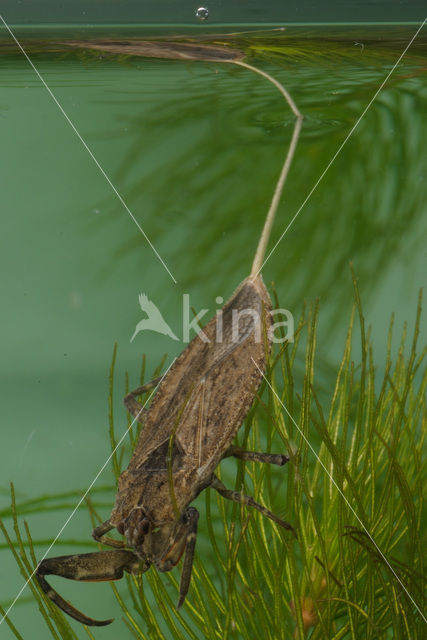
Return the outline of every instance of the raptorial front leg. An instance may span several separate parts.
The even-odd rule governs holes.
[[[63,611],[76,620],[88,626],[104,626],[110,624],[114,619],[102,620],[94,620],[79,611],[66,601],[49,585],[44,576],[49,575],[57,575],[69,579],[81,581],[106,581],[122,579],[124,571],[131,573],[137,573],[140,569],[140,561],[134,553],[128,550],[111,550],[77,555],[63,556],[45,559],[41,561],[36,570],[36,578],[41,588],[46,595],[52,601]]]
[[[139,396],[145,393],[156,386],[163,378],[159,377],[145,384],[130,392],[126,395],[124,399],[124,403],[126,407],[130,414],[134,416],[139,423],[143,424],[144,416],[146,409],[135,399]]]
[[[94,528],[92,532],[92,536],[97,542],[120,549],[126,546],[124,542],[109,537],[104,535],[115,527],[110,523],[110,520],[106,520],[106,521]]]
[[[232,445],[228,448],[224,457],[228,457],[232,456],[241,459],[250,461],[266,463],[281,466],[285,465],[290,460],[289,456],[282,454],[276,454],[250,451],[244,450],[237,446]]]
[[[216,490],[225,498],[254,508],[267,517],[282,527],[286,529],[294,532],[294,528],[288,523],[277,516],[272,512],[262,505],[256,502],[253,498],[242,493],[227,489],[219,479],[214,475],[210,486]]]
[[[197,510],[193,507],[189,507],[184,514],[184,518],[186,519],[187,529],[186,544],[183,565],[180,582],[179,595],[179,599],[177,605],[177,610],[181,607],[187,595],[191,579],[192,569],[194,557],[197,533],[197,529],[199,514]]]

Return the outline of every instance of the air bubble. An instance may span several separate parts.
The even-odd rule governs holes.
[[[199,7],[196,11],[196,16],[200,21],[204,21],[208,19],[209,15],[209,13],[208,8],[203,7]]]

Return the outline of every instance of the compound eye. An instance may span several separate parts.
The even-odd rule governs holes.
[[[125,523],[123,520],[119,522],[116,527],[117,530],[120,535],[124,535],[125,529]]]
[[[134,530],[134,537],[132,542],[136,546],[141,546],[143,543],[145,535],[149,532],[150,528],[150,523],[145,517],[137,524]]]
[[[138,525],[138,533],[143,536],[147,535],[149,533],[151,526],[149,520],[145,517]]]

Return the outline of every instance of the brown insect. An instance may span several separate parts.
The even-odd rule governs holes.
[[[229,456],[283,466],[289,459],[287,455],[245,451],[231,444],[251,406],[263,376],[272,339],[272,304],[260,273],[270,232],[282,190],[298,139],[302,117],[289,95],[277,81],[267,74],[241,61],[236,53],[224,48],[199,45],[194,49],[184,44],[184,58],[232,62],[249,68],[269,79],[284,95],[296,116],[295,128],[260,239],[250,274],[240,285],[222,310],[221,331],[216,318],[212,319],[184,350],[164,376],[129,393],[124,400],[127,409],[143,427],[128,467],[120,476],[114,508],[109,518],[93,530],[93,539],[115,548],[113,550],[43,559],[37,567],[36,577],[44,593],[67,614],[86,625],[99,626],[109,624],[112,620],[97,621],[78,611],[49,586],[44,576],[51,574],[82,581],[119,580],[125,571],[132,574],[142,573],[154,564],[158,571],[170,571],[184,557],[177,608],[182,605],[189,589],[196,539],[198,511],[189,504],[207,487],[215,488],[223,497],[253,507],[285,529],[293,531],[291,526],[249,496],[227,489],[214,473],[221,459]],[[137,397],[158,385],[148,411],[139,403]],[[166,57],[183,57],[183,45],[169,44]],[[127,43],[115,43],[108,47],[104,43],[87,45],[116,52],[121,45],[121,52]],[[151,43],[139,43],[139,55],[155,55]],[[126,540],[121,541],[105,536],[114,527]],[[132,42],[132,54],[138,50],[138,43]]]

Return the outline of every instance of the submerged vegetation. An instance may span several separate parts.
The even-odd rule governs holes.
[[[201,514],[195,564],[189,595],[183,609],[177,612],[178,570],[161,575],[153,569],[138,577],[127,576],[120,583],[110,583],[117,601],[114,624],[122,637],[126,625],[129,637],[144,639],[183,639],[324,638],[329,640],[372,638],[423,638],[424,541],[421,536],[423,475],[422,452],[426,421],[425,392],[427,380],[423,351],[417,345],[421,312],[420,297],[412,339],[408,339],[405,330],[397,349],[393,346],[391,321],[386,361],[375,363],[373,346],[364,320],[355,280],[355,302],[334,389],[326,392],[315,379],[317,307],[305,313],[300,320],[294,341],[272,355],[267,378],[237,438],[239,446],[255,450],[288,452],[292,458],[284,470],[246,461],[221,463],[220,475],[228,485],[248,493],[293,524],[297,533],[297,540],[252,509],[225,502],[217,493],[207,490],[197,499]],[[31,575],[49,541],[30,536],[31,514],[64,509],[71,511],[83,490],[16,502],[13,487],[11,509],[2,512],[3,554],[10,549],[53,638],[103,637],[101,630],[92,630],[70,621],[40,592]],[[93,526],[103,519],[98,511],[113,504],[114,483],[94,489],[83,505]],[[138,434],[132,426],[125,441],[111,457],[114,478],[127,464]],[[19,601],[4,620],[16,638],[22,638],[19,632]],[[112,414],[115,351],[110,378],[110,438],[113,452],[117,441]],[[78,553],[84,544],[89,551],[89,539],[60,541],[50,555],[59,555],[59,544],[73,545]],[[305,350],[305,370],[301,375],[294,365],[298,353]],[[1,603],[2,616],[10,603]],[[141,377],[145,378],[145,359]]]

